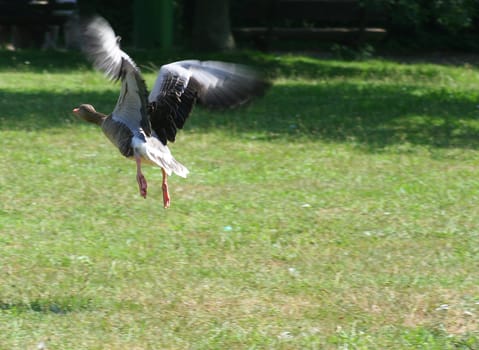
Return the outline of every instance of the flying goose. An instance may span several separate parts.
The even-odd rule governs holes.
[[[86,121],[99,125],[110,141],[118,148],[122,155],[135,160],[137,169],[137,179],[140,195],[146,198],[147,192],[147,182],[141,170],[142,161],[162,167],[162,187],[164,208],[170,207],[170,200],[167,181],[167,176],[173,173],[186,178],[188,169],[175,159],[167,146],[168,141],[173,142],[178,129],[182,129],[193,107],[195,102],[213,108],[222,108],[233,107],[244,104],[253,97],[263,94],[268,84],[250,69],[241,65],[216,61],[208,61],[188,60],[175,62],[164,65],[160,68],[155,84],[149,94],[139,69],[132,59],[120,48],[119,41],[109,23],[103,17],[95,16],[85,21],[82,30],[82,50],[95,68],[104,73],[110,80],[121,80],[121,90],[116,106],[110,115],[99,113],[91,104],[82,104],[72,112]]]

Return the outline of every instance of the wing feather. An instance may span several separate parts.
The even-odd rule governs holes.
[[[215,61],[208,61],[186,60],[168,64],[161,67],[154,86],[148,98],[150,105],[150,118],[152,127],[164,145],[169,141],[174,141],[177,130],[182,128],[196,101],[200,104],[210,108],[231,108],[244,104],[256,96],[263,94],[269,84],[254,71],[242,65]]]
[[[86,20],[82,24],[82,50],[96,69],[102,72],[111,80],[121,80],[121,90],[119,98],[112,115],[113,119],[121,122],[127,125],[130,129],[135,130],[140,126],[147,135],[152,134],[148,114],[148,97],[146,85],[141,75],[140,71],[134,62],[119,46],[119,38],[115,34],[109,23],[103,18],[99,16],[95,16]]]

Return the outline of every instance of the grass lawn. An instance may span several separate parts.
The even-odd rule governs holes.
[[[71,109],[87,101],[108,114],[115,104],[120,88],[91,69],[77,53],[1,52],[0,64],[0,349],[67,349],[479,349],[479,68],[474,62],[436,63],[382,59],[349,62],[296,55],[237,53],[218,58],[254,64],[274,79],[274,85],[265,97],[240,110],[215,113],[196,108],[171,151],[192,172],[188,178],[170,177],[172,208],[162,209],[160,170],[145,167],[145,175],[149,182],[149,196],[145,201],[138,195],[134,162],[125,160],[96,127],[73,119]],[[140,53],[131,54],[142,67],[188,56]],[[151,86],[156,74],[144,67],[146,81]]]

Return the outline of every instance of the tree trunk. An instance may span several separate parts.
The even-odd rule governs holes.
[[[193,31],[192,40],[193,38],[193,48],[201,50],[225,50],[234,48],[235,45],[233,36],[231,31],[229,11],[229,0],[195,0],[195,7]]]

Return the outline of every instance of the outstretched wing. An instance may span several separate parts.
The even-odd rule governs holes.
[[[162,66],[160,70],[154,86],[148,98],[150,105],[150,119],[152,127],[163,144],[175,140],[177,129],[182,129],[196,101],[201,104],[210,108],[229,108],[238,106],[247,102],[253,97],[263,94],[269,84],[252,70],[242,65],[213,61],[186,60],[172,63]]]
[[[130,129],[134,130],[140,127],[144,130],[147,135],[151,135],[151,127],[148,116],[147,105],[147,92],[146,85],[137,66],[131,58],[120,48],[119,44],[120,38],[116,36],[109,23],[103,18],[99,16],[95,16],[86,20],[82,24],[81,38],[82,40],[82,50],[96,69],[102,72],[111,80],[121,80],[121,92],[116,106],[112,114],[112,118],[127,125]]]

